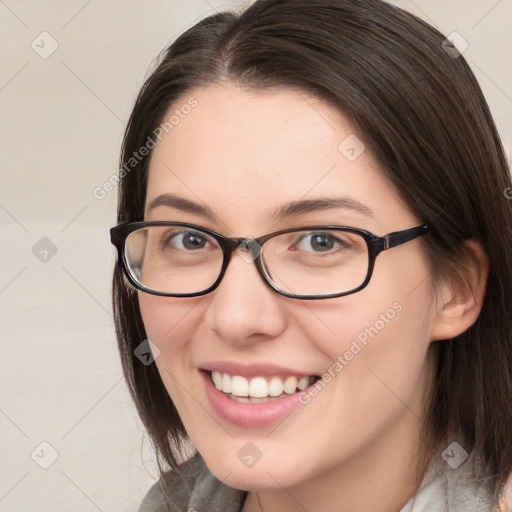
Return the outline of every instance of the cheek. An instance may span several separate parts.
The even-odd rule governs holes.
[[[325,368],[324,379],[341,403],[349,399],[355,421],[367,422],[369,411],[381,410],[383,418],[391,418],[403,408],[403,403],[413,402],[412,408],[419,414],[422,407],[419,390],[424,385],[426,356],[430,340],[430,328],[433,291],[426,266],[397,261],[398,266],[402,265],[403,272],[376,272],[369,286],[357,294],[310,306],[314,315],[308,315],[308,321],[302,321],[300,328],[331,363]],[[412,280],[406,276],[416,276]],[[402,275],[396,280],[395,275]]]
[[[185,318],[193,309],[195,304],[192,300],[171,298],[172,297],[160,297],[141,292],[139,292],[138,297],[140,309],[146,332],[149,339],[158,344],[158,341],[165,346],[159,346],[160,350],[167,350],[168,340],[173,338],[173,333],[182,329],[186,326],[186,322],[182,322]]]
[[[389,352],[390,358],[396,352],[402,352],[412,346],[421,352],[426,350],[429,342],[430,308],[431,300],[426,293],[408,295],[397,290],[396,293],[383,293],[381,297],[373,290],[366,294],[362,293],[333,300],[330,304],[310,305],[311,314],[294,316],[300,323],[299,329],[332,361],[343,355],[348,360],[373,358],[373,354],[382,356]]]
[[[197,320],[193,318],[193,311],[198,302],[197,298],[191,299],[160,297],[139,292],[139,304],[147,336],[152,343],[157,346],[160,352],[155,362],[165,387],[180,415],[185,425],[190,424],[190,416],[187,412],[189,408],[189,395],[183,390],[192,390],[196,384],[189,370],[192,339],[198,324]]]
[[[427,305],[414,301],[397,300],[393,302],[371,303],[367,301],[361,304],[349,303],[337,306],[336,311],[317,311],[315,316],[323,321],[303,323],[301,329],[313,343],[317,349],[325,355],[329,364],[325,369],[325,380],[334,380],[334,376],[343,374],[346,378],[342,379],[345,390],[352,394],[363,388],[376,384],[371,374],[383,369],[389,382],[398,387],[412,386],[420,374],[429,344]]]
[[[139,302],[141,313],[147,336],[158,348],[160,352],[156,362],[161,374],[163,368],[173,373],[180,372],[180,368],[186,361],[188,344],[198,323],[191,320],[192,314],[198,299],[180,299],[154,296],[139,291]]]

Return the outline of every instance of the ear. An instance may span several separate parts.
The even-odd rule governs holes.
[[[458,273],[448,277],[441,286],[437,299],[436,313],[433,322],[431,336],[432,341],[436,340],[451,339],[466,331],[477,319],[481,311],[485,295],[489,269],[488,257],[480,244],[473,240],[468,240],[463,243],[467,257],[467,262],[464,274]]]

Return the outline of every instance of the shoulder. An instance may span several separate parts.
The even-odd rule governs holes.
[[[455,464],[451,465],[444,460],[439,451],[431,462],[429,470],[416,493],[407,503],[400,512],[508,512],[512,511],[506,508],[502,510],[495,509],[495,500],[491,480],[483,477],[478,466],[475,454],[471,454],[468,459],[459,465]]]
[[[162,474],[160,478],[149,490],[143,500],[138,512],[173,512],[176,510],[181,510],[187,505],[195,486],[201,474],[207,469],[201,457],[197,454],[179,466],[176,470],[172,470]]]
[[[139,512],[181,512],[185,510],[194,510],[198,512],[239,512],[245,497],[244,492],[227,486],[218,480],[208,469],[201,456],[197,454],[178,468],[162,475],[159,481],[152,486],[140,506]]]
[[[499,512],[512,512],[512,473],[511,473],[505,485],[499,506]]]
[[[167,501],[165,492],[162,486],[162,482],[158,481],[152,486],[144,498],[139,508],[139,512],[170,512]]]

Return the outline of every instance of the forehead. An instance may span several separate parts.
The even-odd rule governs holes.
[[[286,203],[305,199],[349,197],[367,205],[376,213],[376,217],[389,217],[405,209],[396,192],[384,177],[353,126],[339,110],[315,97],[293,90],[263,90],[244,89],[229,85],[217,85],[194,90],[170,107],[164,118],[164,122],[172,118],[152,154],[148,181],[147,204],[163,193],[177,195],[206,206],[232,230],[243,224],[244,228],[258,230],[274,212]]]

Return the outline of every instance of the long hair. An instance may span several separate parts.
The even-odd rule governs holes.
[[[417,217],[433,228],[425,248],[435,283],[451,272],[465,273],[464,240],[477,240],[488,254],[490,269],[485,300],[477,322],[457,338],[430,343],[430,355],[435,361],[434,385],[426,407],[423,434],[431,458],[435,445],[455,432],[468,451],[472,450],[498,495],[512,468],[512,249],[512,202],[505,197],[511,182],[502,146],[486,102],[474,76],[463,57],[446,48],[444,35],[414,16],[379,0],[260,0],[241,13],[227,12],[207,17],[180,36],[162,55],[138,96],[127,127],[122,148],[118,211],[118,222],[143,220],[150,154],[133,162],[132,155],[151,141],[169,108],[187,100],[193,89],[225,81],[251,89],[292,88],[307,92],[338,107],[352,122],[363,136],[364,142]],[[176,468],[186,434],[178,414],[154,365],[144,366],[132,353],[146,336],[135,291],[128,286],[118,265],[114,271],[113,296],[116,331],[125,375],[130,391],[162,464]]]

